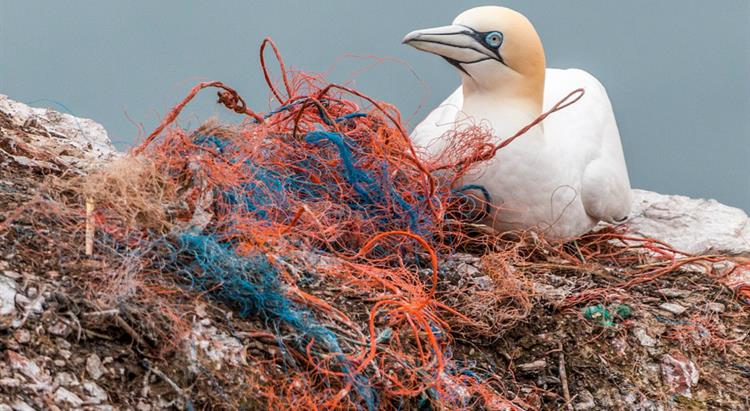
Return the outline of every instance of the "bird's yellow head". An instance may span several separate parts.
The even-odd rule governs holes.
[[[504,7],[492,6],[484,6],[468,10],[457,16],[452,25],[428,29],[414,31],[406,35],[403,42],[421,50],[441,56],[459,70],[463,78],[465,92],[490,92],[501,91],[505,94],[511,94],[532,99],[540,104],[543,96],[545,68],[545,57],[541,41],[536,31],[527,18],[518,12]]]

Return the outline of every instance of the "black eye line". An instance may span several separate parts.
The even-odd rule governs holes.
[[[502,45],[504,41],[504,36],[502,32],[496,30],[484,32],[479,32],[475,30],[470,27],[463,25],[458,26],[464,27],[469,31],[466,34],[472,37],[479,43],[483,45],[494,54],[496,55],[498,61],[507,66],[504,61],[500,54],[499,49]],[[489,33],[499,33],[501,37],[500,45],[496,47],[492,47],[488,45],[485,40]]]
[[[456,60],[452,59],[448,57],[442,56],[446,61],[470,77],[473,78],[473,76],[460,64],[471,64],[483,61],[490,60],[491,58],[489,57],[485,58],[481,58],[473,61],[467,62],[460,62]]]

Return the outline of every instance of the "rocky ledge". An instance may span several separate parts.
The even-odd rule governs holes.
[[[659,239],[682,251],[693,254],[727,253],[737,255],[750,254],[750,220],[743,210],[725,205],[713,199],[695,199],[679,195],[664,195],[648,191],[635,189],[634,194],[633,212],[628,224],[631,231],[639,233],[645,236]]]
[[[223,310],[197,302],[181,356],[170,360],[146,359],[128,334],[101,327],[100,320],[106,317],[127,328],[124,311],[81,312],[81,300],[88,297],[75,286],[76,271],[83,277],[97,262],[78,262],[80,266],[60,268],[54,257],[19,253],[5,232],[4,222],[36,194],[36,188],[46,174],[83,173],[117,156],[104,128],[95,122],[46,109],[32,108],[0,95],[0,316],[0,410],[67,409],[105,410],[122,409],[150,410],[192,407],[190,399],[211,398],[219,388],[186,378],[199,366],[230,374],[237,372],[235,381],[241,381],[249,356],[279,350],[272,342],[235,334],[224,326]],[[486,370],[493,370],[514,392],[532,399],[535,392],[543,392],[538,403],[528,404],[533,409],[563,404],[547,394],[570,388],[572,408],[578,410],[601,409],[659,410],[666,409],[746,409],[750,377],[747,307],[723,285],[699,273],[683,270],[629,291],[627,312],[621,306],[589,306],[577,315],[559,308],[562,300],[591,288],[611,286],[609,273],[594,275],[583,270],[549,271],[530,275],[533,307],[525,319],[488,344],[457,339],[456,356],[463,355]],[[750,255],[750,223],[744,211],[715,202],[635,190],[634,212],[628,224],[630,232],[664,241],[690,254],[715,254]],[[459,254],[444,267],[446,287],[456,287],[456,296],[491,287],[493,280],[483,273],[480,257]],[[750,283],[750,273],[737,270],[735,283]],[[14,230],[28,236],[33,222],[23,222]],[[620,316],[606,319],[610,308]]]
[[[60,171],[62,167],[78,170],[85,169],[111,159],[116,155],[116,151],[110,140],[104,127],[93,120],[75,117],[71,115],[44,108],[32,108],[22,103],[11,100],[7,96],[0,94],[0,157],[0,161],[6,162],[10,161],[22,166],[54,171]]]

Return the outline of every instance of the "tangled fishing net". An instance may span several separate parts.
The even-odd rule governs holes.
[[[284,350],[261,371],[255,395],[272,407],[287,406],[298,408],[399,408],[416,401],[440,403],[451,408],[472,407],[475,401],[511,404],[492,390],[488,383],[464,371],[450,357],[451,336],[444,315],[463,316],[437,299],[439,254],[461,240],[447,231],[444,215],[453,202],[476,207],[474,198],[462,195],[454,174],[436,175],[423,162],[408,138],[396,109],[346,87],[323,83],[317,77],[287,71],[274,45],[266,40],[260,49],[264,74],[278,107],[263,115],[251,111],[235,91],[219,82],[200,83],[165,118],[160,126],[132,153],[98,172],[76,181],[68,188],[95,204],[90,223],[97,227],[96,254],[120,256],[119,268],[93,287],[112,304],[135,299],[146,305],[162,300],[159,316],[170,331],[186,329],[177,305],[163,296],[192,291],[234,309],[240,317],[259,319]],[[240,126],[210,121],[192,132],[170,125],[200,89],[219,88],[219,102],[247,118]],[[305,291],[304,281],[322,276],[329,285],[348,289],[344,293],[369,300],[363,318],[352,318],[345,308]],[[281,90],[277,89],[266,67],[263,48],[271,44],[281,66]],[[456,154],[473,155],[477,139],[490,136],[485,133],[457,148]],[[324,263],[316,262],[314,255],[336,257]]]
[[[94,258],[107,261],[106,269],[92,272],[86,281],[95,300],[108,307],[125,304],[140,308],[140,343],[161,354],[176,349],[190,328],[187,312],[196,299],[206,298],[249,320],[243,332],[279,346],[271,357],[253,358],[245,380],[225,383],[248,396],[241,404],[219,393],[216,401],[227,400],[225,406],[306,409],[400,409],[430,405],[444,409],[515,409],[524,399],[508,400],[499,381],[452,358],[453,333],[484,338],[498,333],[529,314],[533,290],[522,270],[542,269],[552,265],[572,267],[619,267],[631,280],[611,289],[595,289],[567,301],[562,308],[616,298],[619,291],[690,264],[711,263],[711,257],[684,257],[667,246],[610,230],[584,236],[574,245],[553,245],[525,232],[512,239],[471,231],[487,199],[466,194],[468,190],[481,193],[481,187],[460,187],[461,176],[551,114],[577,101],[576,91],[500,146],[491,145],[491,133],[477,126],[453,131],[445,156],[427,161],[411,144],[396,108],[343,86],[325,83],[321,78],[287,70],[273,43],[266,39],[260,49],[263,72],[276,107],[265,115],[251,110],[235,91],[219,82],[199,83],[164,119],[160,126],[128,155],[85,177],[53,183],[55,195],[33,211],[41,219],[65,225],[69,243],[59,245],[61,255],[85,241],[87,227],[95,227]],[[441,267],[447,257],[461,249],[484,251],[483,267],[494,285],[471,294],[444,291]],[[210,121],[192,131],[172,125],[186,104],[203,88],[219,88],[219,102],[246,118],[239,126]],[[281,66],[279,86],[273,81],[265,63],[264,50],[270,44]],[[91,205],[88,215],[83,202]]]

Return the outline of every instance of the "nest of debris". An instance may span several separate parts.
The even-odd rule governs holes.
[[[60,166],[8,172],[29,185],[15,197],[4,187],[6,213],[0,227],[6,259],[14,264],[13,292],[27,299],[24,314],[8,323],[10,376],[35,380],[60,403],[78,406],[107,397],[129,407],[150,402],[156,407],[250,409],[526,409],[572,407],[586,409],[594,393],[619,408],[671,403],[741,407],[747,384],[747,287],[727,280],[749,263],[729,256],[691,256],[658,241],[628,234],[624,228],[606,228],[564,244],[552,243],[529,231],[499,235],[476,223],[488,199],[472,196],[460,183],[462,175],[502,147],[491,146],[487,130],[473,126],[455,132],[443,157],[426,161],[410,143],[397,109],[346,87],[325,83],[321,78],[287,70],[272,43],[265,41],[260,51],[271,44],[282,68],[278,87],[261,61],[276,108],[264,114],[253,112],[236,92],[220,82],[200,83],[134,151],[86,173],[68,173]],[[200,89],[219,88],[219,102],[247,119],[231,126],[211,121],[192,131],[171,125]],[[75,395],[71,378],[46,375],[36,361],[44,349],[69,350],[83,346],[85,361],[51,360],[54,366],[94,380],[113,374],[104,390],[92,381],[79,382],[86,394]],[[724,367],[724,374],[696,389],[698,368]],[[654,305],[665,298],[691,300],[688,320],[681,320],[680,303]],[[47,338],[24,355],[25,329]],[[638,370],[632,358],[659,358],[660,364]],[[627,380],[626,393],[615,388]]]

